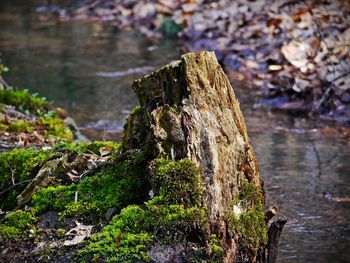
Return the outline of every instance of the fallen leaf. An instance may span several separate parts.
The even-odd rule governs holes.
[[[307,53],[310,49],[310,47],[307,43],[301,42],[294,40],[293,40],[281,48],[281,51],[284,56],[291,64],[297,68],[301,68],[306,66],[309,61],[308,61],[307,57]]]
[[[259,64],[251,60],[247,60],[245,63],[245,64],[248,68],[257,69],[259,68]]]
[[[268,67],[269,71],[279,71],[283,69],[283,66],[279,65],[271,65]]]
[[[66,239],[63,245],[66,246],[74,246],[80,243],[85,239],[91,235],[91,233],[93,226],[91,225],[84,225],[78,222],[76,222],[76,227],[71,229],[66,233],[66,237],[70,239]]]
[[[104,157],[110,154],[112,150],[112,148],[110,147],[101,147],[99,151],[102,158],[103,157]]]

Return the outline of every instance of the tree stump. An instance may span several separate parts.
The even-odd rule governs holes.
[[[258,163],[247,133],[246,125],[236,97],[228,79],[218,62],[213,52],[186,53],[181,59],[166,66],[157,71],[134,82],[133,87],[140,102],[140,106],[129,117],[124,130],[123,147],[125,151],[133,149],[143,149],[149,153],[155,158],[165,157],[175,161],[187,158],[199,167],[201,172],[201,182],[204,188],[202,204],[208,208],[209,235],[216,235],[220,244],[224,249],[224,262],[264,262],[263,251],[267,243],[267,230],[264,220],[263,208],[265,204],[263,188],[260,180]]]

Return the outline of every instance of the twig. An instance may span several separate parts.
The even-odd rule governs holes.
[[[2,77],[0,74],[0,84],[1,84],[6,88],[10,87],[9,86],[6,82]]]
[[[29,180],[25,180],[11,186],[4,190],[0,192],[0,197],[5,194],[9,191],[23,184],[29,183],[33,181],[33,179],[27,179]]]
[[[332,80],[329,82],[333,83],[338,80],[347,76],[350,74],[350,70],[348,71],[347,71],[340,75],[336,77]]]
[[[314,151],[317,162],[318,172],[318,176],[321,177],[322,173],[322,162],[316,146],[314,141],[311,139],[309,139],[309,141],[311,144],[313,148],[313,152]]]
[[[15,181],[14,174],[16,170],[17,169],[11,169],[13,168],[9,167],[11,171],[11,176],[12,184],[15,185]]]

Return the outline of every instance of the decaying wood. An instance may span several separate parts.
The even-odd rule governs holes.
[[[32,197],[33,193],[42,188],[49,187],[47,186],[58,184],[60,181],[67,180],[68,176],[66,174],[70,171],[74,169],[80,170],[86,167],[86,157],[83,155],[78,155],[74,153],[68,153],[64,154],[60,154],[56,156],[49,158],[42,166],[35,177],[33,178],[20,195],[16,197],[17,207],[21,207],[26,204],[29,203]]]
[[[175,160],[187,158],[193,161],[202,170],[201,178],[206,192],[202,201],[208,208],[211,234],[216,234],[226,253],[225,262],[235,262],[238,248],[234,235],[229,229],[228,214],[231,209],[231,201],[238,197],[239,189],[243,180],[247,180],[263,192],[259,175],[258,163],[247,133],[245,122],[237,100],[229,81],[219,64],[213,52],[185,53],[180,61],[174,62],[153,73],[135,81],[134,88],[141,105],[139,112],[131,115],[125,129],[123,138],[125,149],[134,149],[145,148],[155,156],[167,156]]]
[[[267,263],[275,263],[276,259],[277,259],[278,249],[278,244],[282,230],[283,230],[284,226],[287,221],[283,220],[278,220],[273,222],[272,222],[270,227],[268,231],[268,236],[267,255]]]

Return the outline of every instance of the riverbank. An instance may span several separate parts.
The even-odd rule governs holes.
[[[109,142],[78,143],[73,141],[72,132],[66,127],[57,110],[52,109],[46,100],[26,91],[14,90],[7,85],[1,90],[0,102],[7,105],[6,109],[16,109],[16,115],[7,110],[2,121],[3,129],[12,134],[40,134],[39,125],[45,126],[41,135],[52,145],[33,148],[31,140],[24,144],[26,148],[9,150],[0,155],[0,250],[0,260],[8,262],[68,261],[145,262],[196,261],[201,262],[244,261],[247,257],[253,262],[264,262],[266,255],[260,251],[272,251],[268,243],[268,219],[264,218],[265,195],[259,174],[257,161],[249,140],[244,119],[230,84],[212,52],[187,53],[176,61],[134,82],[134,88],[141,105],[134,109],[125,122],[121,144]],[[215,130],[222,126],[211,123],[220,119],[228,123],[225,127],[236,127],[224,133],[218,142],[228,140],[235,143],[219,144],[215,147],[205,147],[198,157],[199,144],[209,145],[209,135],[199,140],[195,134],[201,130],[205,133],[211,124]],[[281,220],[274,238],[269,241],[275,249],[285,221]],[[153,93],[163,91],[164,97],[154,104]],[[57,119],[53,125],[44,125],[47,116]],[[202,85],[219,82],[227,88],[225,92],[211,84]],[[222,111],[220,106],[224,100],[230,109],[228,113]],[[208,110],[207,120],[197,114],[199,110]],[[223,167],[217,171],[205,172],[212,166]],[[217,159],[203,159],[209,154],[218,155]],[[244,162],[249,170],[242,172],[240,162]],[[202,96],[202,91],[208,89],[212,96]],[[220,178],[226,178],[225,184],[215,182]],[[218,112],[210,111],[212,103]],[[180,83],[187,93],[177,88]],[[220,193],[214,199],[212,191]],[[227,187],[231,180],[234,187]],[[226,158],[230,161],[217,163]],[[170,104],[161,104],[162,99]],[[232,206],[240,210],[236,213]],[[222,98],[228,94],[230,99]],[[16,120],[10,116],[18,116]],[[224,250],[230,246],[229,252]]]
[[[100,21],[111,24],[120,29],[135,28],[151,39],[163,37],[179,37],[183,42],[183,51],[214,50],[229,74],[235,79],[248,79],[250,90],[257,90],[260,95],[260,103],[268,105],[273,108],[312,117],[316,116],[324,120],[333,120],[346,125],[350,125],[350,88],[349,84],[350,60],[349,54],[350,28],[349,22],[350,8],[348,4],[341,1],[322,2],[314,1],[306,2],[273,1],[269,4],[265,1],[196,1],[111,1],[83,1],[78,5],[71,1],[66,1],[61,7],[53,5],[37,8],[42,20],[49,19],[48,13],[53,14],[60,20]]]

